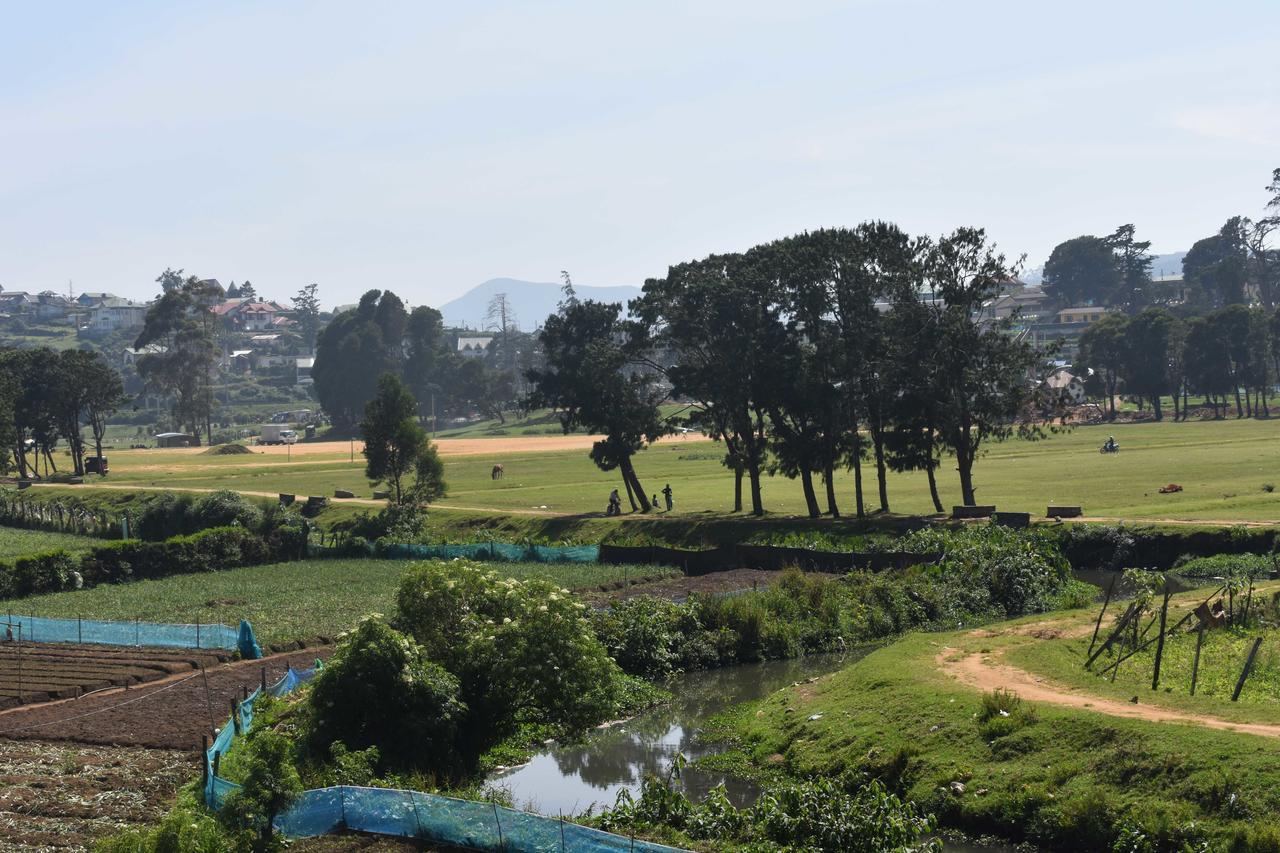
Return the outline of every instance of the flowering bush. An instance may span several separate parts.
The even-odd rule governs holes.
[[[460,699],[466,707],[465,725],[460,726],[460,751],[473,759],[526,723],[549,725],[568,731],[583,730],[618,710],[621,672],[594,633],[583,604],[567,591],[542,580],[520,581],[503,577],[468,560],[426,562],[408,571],[398,590],[395,626],[412,637],[427,656],[458,679]]]

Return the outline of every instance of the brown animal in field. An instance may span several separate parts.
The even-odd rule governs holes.
[[[492,469],[491,474],[492,480],[498,480],[502,478],[504,474],[504,468],[502,464],[495,464]]]

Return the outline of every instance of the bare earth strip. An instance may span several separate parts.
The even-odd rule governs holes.
[[[938,668],[959,682],[982,691],[1001,689],[1012,690],[1025,700],[1091,711],[1112,716],[1156,722],[1181,723],[1269,737],[1280,737],[1280,725],[1270,724],[1239,723],[1205,715],[1195,715],[1155,706],[1123,702],[1092,696],[1048,680],[1003,662],[1001,658],[1002,649],[981,653],[969,653],[947,646],[934,658]],[[1050,630],[1049,623],[1024,626],[1032,634],[1037,627]]]

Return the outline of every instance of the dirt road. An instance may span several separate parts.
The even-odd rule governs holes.
[[[1076,689],[1059,684],[1004,662],[1002,647],[986,652],[969,652],[952,647],[944,647],[934,659],[940,670],[961,683],[982,691],[1005,689],[1017,693],[1023,700],[1091,711],[1117,717],[1157,722],[1179,723],[1270,737],[1280,737],[1280,725],[1272,724],[1235,722],[1208,715],[1198,715],[1146,704],[1125,702],[1093,696]],[[1037,630],[1054,632],[1055,637],[1079,636],[1078,631],[1088,636],[1091,626],[1076,626],[1063,630],[1060,623],[1045,622],[1021,627],[1017,631],[1034,636]],[[985,632],[978,630],[972,636],[983,636]]]

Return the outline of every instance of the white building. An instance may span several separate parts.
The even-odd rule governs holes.
[[[494,339],[492,336],[474,336],[470,337],[458,337],[456,350],[460,356],[467,358],[473,358],[483,356]]]
[[[117,297],[112,297],[103,300],[93,307],[90,313],[89,330],[96,333],[108,333],[123,329],[141,328],[144,324],[148,305]]]

